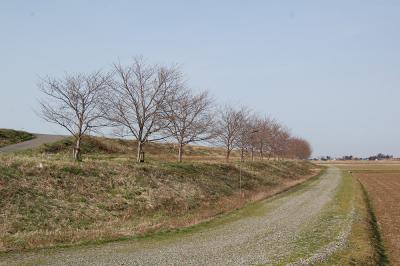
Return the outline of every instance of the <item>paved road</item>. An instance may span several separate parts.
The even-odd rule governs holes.
[[[34,134],[35,138],[31,140],[26,141],[11,145],[6,146],[2,148],[0,148],[0,152],[11,152],[24,150],[28,149],[35,148],[43,144],[58,141],[66,137],[67,136],[56,135],[38,134]]]
[[[32,265],[248,265],[281,263],[293,256],[293,252],[302,248],[298,241],[304,231],[314,225],[319,214],[329,205],[342,178],[340,170],[331,167],[325,174],[318,179],[297,190],[290,193],[285,193],[274,198],[262,202],[257,212],[243,218],[216,225],[197,232],[159,239],[146,239],[142,240],[117,242],[95,246],[69,248],[65,249],[46,250],[30,253],[6,255],[7,257],[0,257],[0,265],[9,265],[25,263]],[[333,240],[326,248],[335,248],[341,245]],[[312,258],[314,254],[302,253],[302,259]],[[320,256],[326,251],[322,248],[318,250]]]

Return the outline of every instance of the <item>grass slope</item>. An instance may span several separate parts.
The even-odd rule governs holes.
[[[221,213],[241,207],[248,202],[262,198],[272,191],[282,190],[312,174],[314,166],[307,162],[285,161],[263,161],[247,162],[242,164],[230,163],[210,162],[208,158],[223,155],[220,150],[201,147],[191,147],[187,155],[195,157],[198,161],[178,163],[160,159],[172,157],[168,152],[174,152],[173,146],[154,144],[147,146],[150,160],[144,164],[133,163],[132,142],[99,138],[90,138],[84,144],[85,157],[83,163],[77,163],[70,160],[69,148],[72,142],[67,140],[48,145],[28,152],[0,155],[0,209],[0,251],[5,251],[74,244],[90,241],[103,241],[145,234],[150,232],[192,225]],[[240,172],[242,174],[244,197],[238,196]]]
[[[0,129],[0,148],[9,145],[14,144],[32,139],[34,138],[34,135],[30,133],[22,131],[18,131],[9,129]]]
[[[93,137],[87,136],[82,140],[81,149],[83,156],[94,159],[105,155],[110,156],[127,156],[132,157],[136,155],[137,147],[137,143],[135,140],[115,139],[100,137]],[[167,161],[176,161],[178,150],[176,145],[169,143],[150,142],[144,145],[146,160]],[[186,145],[184,149],[184,160],[202,160],[209,161],[214,160],[225,161],[225,151],[220,148],[207,147],[203,146]],[[73,137],[69,137],[57,142],[46,144],[40,148],[32,151],[26,151],[25,154],[32,154],[43,153],[56,155],[65,155],[70,154],[74,145]],[[236,158],[239,154],[233,151],[232,158]]]

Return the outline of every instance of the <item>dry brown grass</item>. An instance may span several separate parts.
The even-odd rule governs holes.
[[[119,157],[128,157],[134,161],[132,157],[136,156],[137,146],[136,141],[132,140],[113,139],[100,137],[85,137],[82,144],[82,148],[83,156],[94,158],[104,155],[116,155]],[[218,147],[214,147],[190,145],[186,145],[184,148],[184,155],[183,160],[186,161],[211,162],[224,162],[226,161],[224,148]],[[151,160],[167,162],[172,162],[177,161],[178,151],[178,147],[176,144],[163,142],[151,142],[144,145],[144,149],[146,160]],[[73,142],[72,138],[68,138],[51,144],[45,145],[38,149],[31,151],[25,152],[25,154],[36,154],[40,153],[53,154],[70,154],[73,146]],[[240,154],[236,151],[232,151],[230,157],[230,161],[238,161],[240,158]],[[261,159],[255,155],[255,160],[259,160]],[[249,154],[244,154],[248,157],[249,157]]]
[[[114,239],[133,236],[163,229],[192,225],[221,213],[238,208],[250,201],[258,200],[302,181],[313,173],[313,165],[307,162],[285,161],[267,161],[247,162],[242,165],[244,198],[239,196],[239,164],[234,162],[229,164],[216,161],[215,157],[222,156],[221,150],[202,147],[191,147],[187,154],[194,161],[178,163],[160,159],[171,151],[171,146],[148,146],[149,160],[144,164],[135,164],[131,146],[117,140],[96,139],[85,144],[86,154],[82,163],[76,163],[70,160],[68,146],[61,143],[25,153],[0,155],[0,207],[2,211],[0,215],[0,251],[18,250]]]

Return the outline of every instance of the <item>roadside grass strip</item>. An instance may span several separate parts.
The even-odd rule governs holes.
[[[350,235],[355,214],[354,197],[354,182],[351,176],[342,174],[341,180],[330,203],[327,203],[322,212],[316,217],[315,221],[306,226],[302,232],[297,237],[292,245],[292,256],[287,260],[282,261],[277,264],[282,265],[310,265],[322,263],[333,254],[339,250],[346,248],[349,235]]]

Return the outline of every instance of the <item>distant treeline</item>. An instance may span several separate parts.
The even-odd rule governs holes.
[[[365,157],[357,157],[352,155],[348,155],[337,158],[334,159],[337,160],[386,160],[393,159],[393,155],[387,155],[380,153],[378,154],[373,156]],[[333,158],[329,156],[324,156],[320,157],[320,160],[326,161],[328,160],[332,160]],[[315,159],[313,160],[317,160],[319,159]]]

